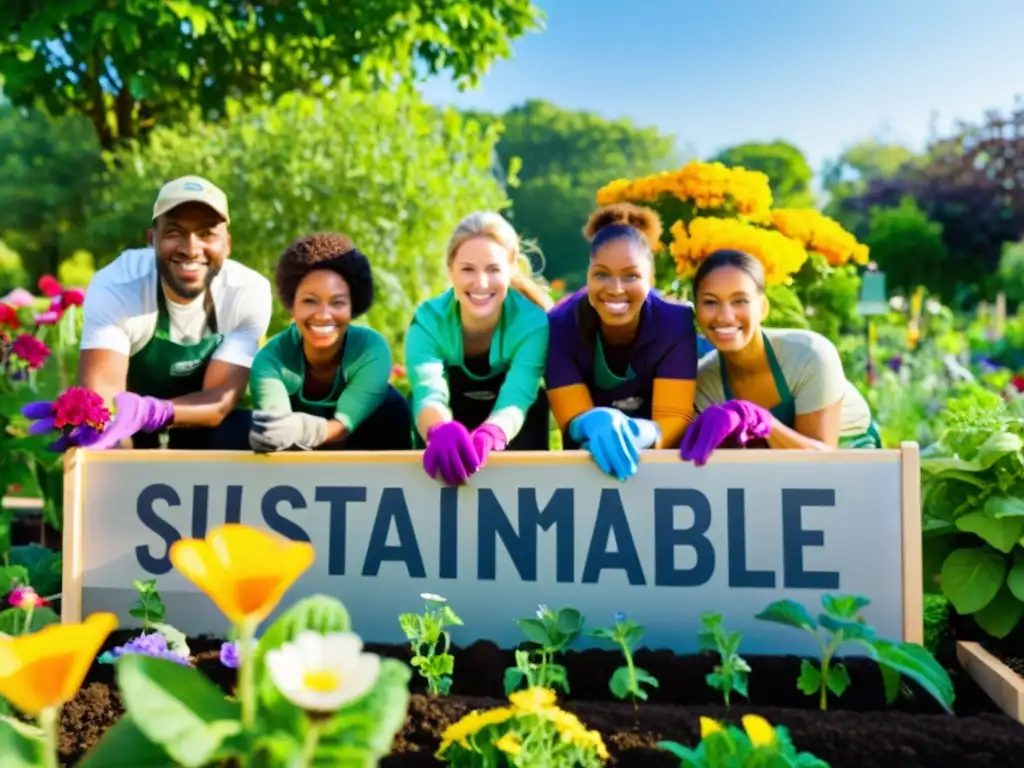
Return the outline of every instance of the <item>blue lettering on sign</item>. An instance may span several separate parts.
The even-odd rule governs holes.
[[[713,509],[706,495],[692,488],[659,488],[653,490],[653,551],[640,556],[620,493],[615,489],[602,490],[592,531],[584,532],[588,545],[581,573],[576,574],[576,500],[573,488],[558,488],[544,501],[535,488],[519,488],[515,510],[506,510],[491,489],[477,491],[476,578],[486,581],[496,580],[499,541],[521,580],[534,583],[538,578],[538,533],[555,531],[555,576],[558,583],[597,584],[605,571],[621,571],[632,586],[648,584],[642,563],[653,568],[653,585],[668,587],[697,587],[709,582],[715,573],[717,554],[710,536]],[[378,576],[384,563],[402,563],[410,578],[425,579],[427,574],[417,532],[402,487],[383,488],[377,503],[359,574],[369,577]],[[804,528],[804,507],[835,507],[834,489],[782,489],[782,584],[785,589],[840,590],[839,572],[805,570],[803,549],[826,544],[823,531]],[[148,573],[159,576],[170,572],[169,548],[184,534],[157,510],[161,505],[168,511],[185,506],[179,490],[161,482],[143,488],[136,501],[138,521],[159,538],[160,545],[144,544],[135,548],[137,562]],[[728,582],[730,588],[775,589],[779,580],[775,571],[748,568],[748,539],[744,489],[727,489],[726,535]],[[347,574],[349,503],[371,503],[365,486],[315,486],[313,500],[328,507],[327,571],[331,575]],[[261,518],[270,529],[292,540],[311,541],[296,512],[306,516],[320,514],[297,487],[279,484],[268,489],[259,501]],[[438,579],[458,578],[459,516],[458,489],[440,488],[437,519],[419,515],[419,525],[438,526]],[[187,524],[191,537],[204,538],[211,526],[210,485],[194,485],[191,490],[191,508]],[[229,524],[241,522],[243,486],[227,485],[222,519]],[[676,568],[675,559],[679,549],[689,550],[696,558],[691,568]],[[676,527],[676,508],[689,508],[693,521],[687,527]]]

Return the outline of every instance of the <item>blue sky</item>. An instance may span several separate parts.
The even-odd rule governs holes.
[[[675,135],[683,155],[709,156],[721,147],[750,140],[787,139],[801,148],[815,168],[853,142],[875,135],[922,149],[936,112],[936,129],[944,135],[957,120],[978,121],[988,109],[1010,110],[1017,94],[1024,96],[1024,0],[534,0],[547,14],[547,30],[517,40],[512,60],[496,62],[477,90],[460,94],[445,77],[426,82],[423,94],[433,103],[500,111],[530,98],[546,99],[564,108],[590,110],[608,117],[625,117]]]

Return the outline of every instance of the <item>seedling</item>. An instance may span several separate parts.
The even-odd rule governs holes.
[[[820,664],[816,666],[809,660],[803,659],[797,687],[807,695],[820,695],[820,709],[826,710],[828,691],[839,697],[851,683],[845,664],[833,662],[833,656],[843,642],[852,642],[862,645],[880,666],[888,702],[892,703],[899,694],[901,675],[905,675],[916,682],[948,712],[952,713],[952,704],[955,696],[952,682],[947,672],[924,647],[919,644],[878,639],[876,632],[859,612],[871,602],[863,596],[851,595],[840,596],[822,595],[822,604],[825,610],[815,621],[803,605],[791,600],[774,601],[755,618],[797,628],[808,632],[818,640],[821,652]]]
[[[636,710],[637,699],[646,700],[649,696],[640,684],[646,684],[657,689],[659,683],[649,672],[634,665],[633,653],[645,633],[645,628],[630,619],[622,612],[617,612],[614,618],[615,623],[613,627],[596,629],[589,632],[590,636],[608,640],[619,646],[626,660],[626,665],[615,670],[609,681],[609,689],[619,700],[631,696]]]
[[[156,579],[150,579],[145,581],[135,580],[132,582],[139,594],[134,605],[129,610],[130,615],[142,621],[144,631],[154,629],[155,625],[164,621],[166,614],[166,608],[156,586]]]
[[[737,653],[742,637],[742,633],[725,629],[722,623],[722,615],[706,612],[700,617],[705,630],[698,634],[699,648],[704,651],[717,651],[721,661],[705,679],[709,686],[723,693],[725,706],[730,706],[730,698],[733,691],[748,699],[748,677],[751,669],[747,662]]]
[[[439,595],[424,593],[420,596],[426,601],[427,607],[423,614],[404,613],[399,616],[399,623],[410,643],[414,655],[410,662],[427,681],[431,695],[447,695],[451,688],[454,663],[454,658],[449,652],[452,637],[445,627],[463,625],[462,621],[448,604],[446,599]],[[438,653],[438,643],[443,643],[443,649]]]
[[[581,635],[585,621],[583,616],[577,609],[565,608],[553,613],[545,605],[539,605],[535,618],[517,619],[516,623],[529,641],[538,647],[534,652],[537,662],[531,663],[529,653],[516,652],[517,666],[506,669],[504,681],[506,695],[510,695],[525,679],[532,687],[553,688],[557,685],[566,693],[570,691],[565,666],[553,662],[554,656],[569,647]]]

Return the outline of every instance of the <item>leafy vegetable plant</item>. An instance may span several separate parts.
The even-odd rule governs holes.
[[[454,665],[454,657],[449,653],[451,638],[445,626],[462,626],[463,622],[454,612],[443,596],[423,592],[420,596],[427,602],[427,610],[422,614],[404,613],[399,616],[400,626],[411,644],[413,655],[411,663],[427,681],[431,695],[446,695],[450,690]],[[443,640],[443,650],[438,654],[437,647]]]
[[[1007,403],[998,398],[988,404],[951,402],[951,422],[936,444],[922,454],[923,527],[925,536],[924,555],[927,588],[937,586],[959,614],[968,615],[988,634],[1003,639],[1024,619],[1024,394]]]
[[[536,613],[536,618],[523,618],[515,621],[529,642],[538,647],[532,654],[537,661],[532,661],[530,652],[516,651],[516,666],[506,669],[504,679],[505,693],[509,694],[526,681],[530,687],[551,688],[557,686],[569,694],[569,684],[565,667],[553,661],[555,654],[562,652],[578,639],[586,622],[581,612],[573,608],[564,608],[554,612],[540,604]]]
[[[613,627],[596,629],[589,632],[591,636],[608,640],[620,647],[627,663],[616,669],[609,681],[609,689],[619,700],[631,696],[635,707],[638,699],[647,700],[648,694],[640,685],[645,684],[655,688],[659,685],[657,679],[645,670],[635,666],[633,658],[633,653],[645,633],[645,628],[630,619],[620,612],[615,614]]]
[[[951,713],[954,696],[953,684],[946,671],[925,648],[917,644],[879,639],[875,631],[859,613],[871,602],[867,598],[855,595],[834,596],[825,594],[822,598],[824,610],[815,620],[803,605],[791,600],[775,601],[755,617],[761,620],[773,622],[807,631],[818,641],[822,653],[817,666],[808,659],[803,660],[797,687],[807,695],[819,694],[821,710],[826,710],[828,691],[840,697],[850,684],[849,674],[844,664],[834,661],[834,655],[844,642],[854,642],[866,648],[869,654],[880,666],[888,702],[892,704],[900,690],[901,674],[913,679],[947,711]]]
[[[698,636],[700,650],[718,652],[721,661],[705,679],[709,686],[722,692],[725,705],[729,707],[731,694],[733,691],[748,699],[748,677],[751,669],[747,662],[737,653],[742,637],[741,632],[725,630],[720,614],[707,612],[702,614],[701,619],[704,629]]]

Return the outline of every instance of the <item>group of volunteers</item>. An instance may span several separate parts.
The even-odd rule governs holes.
[[[517,232],[498,212],[477,212],[464,217],[451,236],[445,256],[451,288],[418,306],[405,338],[405,363],[412,394],[406,399],[390,382],[393,356],[382,334],[354,322],[374,304],[374,283],[370,261],[346,235],[331,233],[306,235],[291,243],[277,261],[273,288],[293,323],[267,341],[274,297],[269,279],[232,259],[229,208],[225,194],[204,178],[189,175],[163,185],[154,206],[148,248],[128,250],[94,275],[84,302],[78,382],[115,405],[107,428],[79,435],[82,447],[247,450],[266,453],[288,450],[422,450],[425,471],[449,485],[464,484],[497,450],[547,451],[552,414],[566,449],[585,449],[604,472],[623,481],[637,472],[644,449],[676,449],[682,459],[702,466],[716,448],[826,449],[882,446],[866,402],[846,378],[835,345],[811,330],[762,328],[769,310],[762,264],[743,251],[720,250],[703,261],[692,281],[693,304],[665,299],[654,290],[654,252],[663,228],[655,211],[627,203],[596,209],[582,230],[591,247],[586,286],[554,306],[546,290],[531,279]],[[712,350],[698,358],[698,325]],[[238,407],[248,389],[253,410]]]

